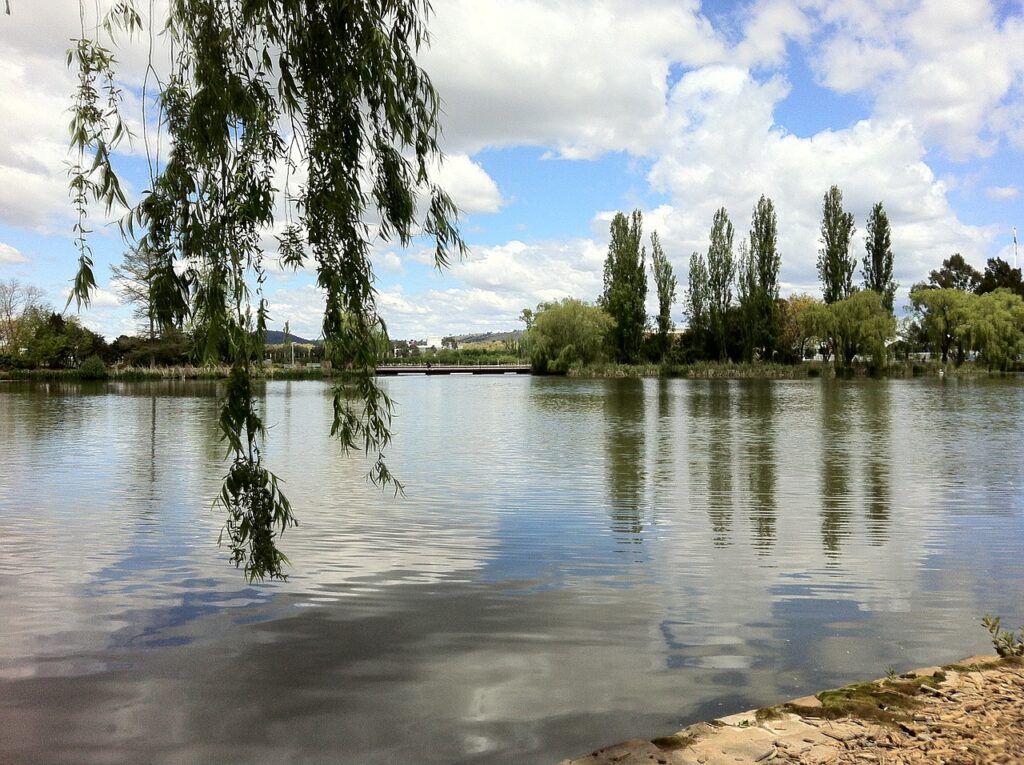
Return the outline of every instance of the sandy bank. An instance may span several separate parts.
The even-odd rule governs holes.
[[[711,722],[692,725],[666,737],[647,741],[637,739],[597,750],[582,758],[561,761],[560,765],[730,765],[741,763],[833,763],[844,765],[878,763],[1024,763],[1024,665],[1018,660],[1001,660],[994,656],[975,656],[945,667],[930,667],[797,699],[778,706],[731,715]]]

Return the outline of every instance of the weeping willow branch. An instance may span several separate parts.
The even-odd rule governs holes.
[[[208,360],[226,352],[231,369],[218,426],[232,462],[218,499],[228,514],[224,529],[233,560],[250,579],[281,578],[286,560],[276,540],[295,520],[275,476],[265,468],[260,450],[264,429],[253,387],[253,370],[260,363],[269,313],[263,294],[265,274],[263,241],[282,216],[283,228],[276,234],[279,263],[294,269],[314,266],[326,302],[322,330],[327,351],[346,375],[335,390],[332,432],[346,449],[361,449],[372,461],[371,480],[401,488],[388,469],[384,452],[391,439],[392,404],[373,375],[387,345],[386,327],[378,314],[370,256],[374,237],[407,245],[421,233],[433,238],[439,268],[465,252],[451,198],[431,180],[428,169],[442,158],[438,143],[440,100],[430,80],[414,59],[427,40],[428,1],[415,0],[170,0],[165,30],[173,51],[170,73],[157,83],[160,127],[170,148],[163,164],[154,164],[151,186],[127,215],[123,229],[153,264],[149,280],[153,313],[160,327],[200,321],[206,330],[205,354]],[[101,27],[112,40],[115,30],[138,31],[143,24],[132,0],[116,2],[90,38],[84,31],[68,57],[80,75],[72,113],[72,149],[77,159],[69,172],[80,264],[71,297],[86,305],[95,286],[86,220],[89,201],[101,201],[107,211],[126,202],[110,158],[125,132],[112,54],[97,42]],[[282,192],[273,186],[276,172],[285,169],[284,214],[277,213]],[[422,219],[416,217],[420,195],[428,200]],[[292,175],[303,178],[296,192],[291,189]]]

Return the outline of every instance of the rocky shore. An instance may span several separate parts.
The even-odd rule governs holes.
[[[821,693],[763,709],[753,710],[690,726],[670,736],[647,741],[637,739],[601,749],[581,758],[561,761],[560,765],[730,765],[741,763],[868,765],[872,763],[910,764],[1024,763],[1024,662],[992,656],[974,656],[952,665],[926,668]]]

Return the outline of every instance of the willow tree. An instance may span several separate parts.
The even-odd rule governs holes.
[[[158,74],[151,64],[146,80],[157,84],[153,118],[164,133],[168,156],[151,161],[150,186],[122,220],[125,236],[153,259],[150,292],[158,326],[179,326],[197,312],[208,322],[207,354],[227,347],[230,371],[218,424],[232,460],[218,499],[228,514],[224,531],[235,561],[251,579],[282,577],[285,559],[276,539],[294,521],[290,505],[261,457],[262,421],[252,380],[263,351],[269,309],[263,293],[268,257],[277,257],[286,269],[314,268],[326,303],[321,327],[328,356],[342,360],[346,373],[334,391],[332,432],[346,448],[362,448],[372,459],[371,478],[382,485],[394,482],[383,456],[390,439],[392,402],[375,382],[374,369],[385,345],[386,330],[377,310],[370,254],[376,238],[408,244],[420,233],[433,237],[438,267],[464,252],[452,200],[431,179],[430,168],[439,161],[438,131],[439,97],[415,56],[427,42],[428,0],[169,0],[165,27],[171,54],[170,71]],[[87,234],[90,202],[128,205],[115,170],[115,149],[126,133],[115,61],[110,49],[115,32],[139,32],[144,22],[132,0],[115,1],[106,17],[87,20],[95,4],[81,0],[82,33],[67,55],[79,78],[72,111],[71,140],[76,159],[69,173],[80,262],[72,297],[87,305],[95,285]]]

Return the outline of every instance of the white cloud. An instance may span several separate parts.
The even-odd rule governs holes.
[[[379,270],[388,273],[402,275],[404,271],[401,258],[391,250],[376,254],[373,258],[374,267]]]
[[[594,157],[606,151],[626,148],[640,154],[659,141],[665,110],[666,82],[673,62],[692,67],[723,58],[727,48],[693,0],[658,0],[629,3],[613,0],[567,0],[557,3],[528,0],[511,3],[500,0],[447,0],[435,4],[436,14],[431,24],[432,46],[422,59],[445,101],[445,139],[451,148],[471,154],[485,146],[535,145],[554,148],[559,155],[572,158]]]
[[[748,16],[744,31],[744,38],[739,44],[733,54],[736,61],[750,66],[763,65],[777,66],[782,64],[786,57],[788,40],[805,41],[811,33],[812,27],[805,11],[794,0],[758,0],[747,10]]]
[[[0,242],[0,263],[13,264],[24,264],[29,262],[29,259],[14,247],[3,242]]]
[[[1001,201],[1015,199],[1019,194],[1019,188],[1010,184],[1009,186],[996,186],[988,187],[985,192],[989,199]]]
[[[1011,125],[991,120],[997,110],[1020,102],[1013,86],[1024,70],[1019,51],[1024,43],[1024,29],[1019,16],[999,22],[995,7],[987,0],[914,0],[815,0],[819,15],[825,27],[820,45],[812,56],[823,84],[840,92],[862,92],[874,98],[876,117],[885,120],[910,119],[924,142],[941,144],[957,160],[992,153],[999,135],[1009,133]]]
[[[788,134],[773,123],[773,108],[787,92],[785,84],[774,78],[760,83],[743,70],[717,67],[690,73],[680,81],[671,97],[681,127],[670,150],[654,163],[649,177],[653,187],[670,195],[673,213],[660,212],[667,227],[661,238],[679,273],[693,249],[706,250],[707,234],[715,208],[726,205],[737,228],[737,242],[746,235],[751,209],[762,192],[773,198],[778,214],[783,281],[796,286],[815,286],[820,214],[823,193],[834,183],[843,190],[845,207],[855,214],[861,234],[870,205],[883,200],[893,228],[893,245],[897,255],[897,278],[914,278],[953,250],[981,256],[993,232],[961,223],[946,197],[946,189],[924,161],[926,150],[912,124],[906,121],[865,120],[843,130],[825,130],[807,139]],[[861,236],[857,235],[855,247],[863,248]]]
[[[447,155],[439,168],[435,173],[435,179],[448,193],[461,211],[467,213],[495,213],[503,206],[504,201],[496,183],[481,166],[464,154]]]
[[[316,339],[322,332],[322,325],[325,302],[322,291],[312,282],[301,286],[279,288],[267,296],[268,307],[271,319],[267,326],[271,328],[281,328],[287,320],[291,332],[307,339]]]
[[[124,305],[119,296],[114,290],[114,285],[112,282],[108,288],[98,286],[91,291],[90,305],[99,308],[118,307]]]

